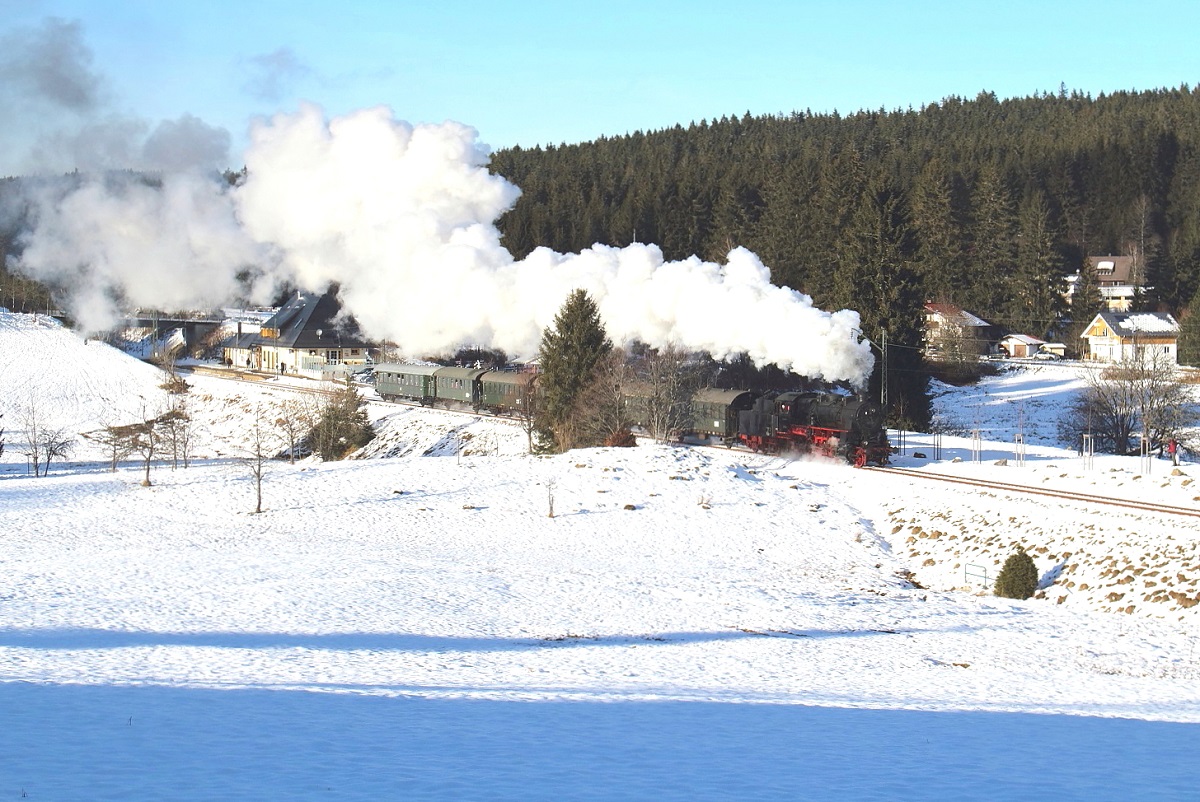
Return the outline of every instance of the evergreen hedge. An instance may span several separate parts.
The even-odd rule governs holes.
[[[1032,558],[1028,555],[1022,547],[1018,546],[1017,551],[1007,559],[996,580],[994,592],[997,596],[1016,599],[1026,599],[1030,597],[1036,592],[1039,579],[1037,569]]]

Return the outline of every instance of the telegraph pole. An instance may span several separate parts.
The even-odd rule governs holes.
[[[881,330],[881,378],[880,403],[882,409],[887,409],[887,404],[888,369],[887,352],[887,330],[885,328]]]

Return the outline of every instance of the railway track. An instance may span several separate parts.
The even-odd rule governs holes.
[[[201,365],[189,366],[178,367],[180,374],[189,374],[200,375],[218,378],[224,381],[248,384],[286,392],[326,396],[330,395],[333,391],[314,386],[307,386],[300,384],[270,383],[270,379],[274,378],[273,374],[238,369],[216,368]]]
[[[1200,509],[1129,499],[1122,499],[1092,494],[1046,488],[1034,488],[1015,484],[947,475],[894,467],[872,467],[868,466],[861,469],[933,481],[939,481],[1002,492],[1055,498],[1083,504],[1095,504],[1177,516],[1200,518]]]

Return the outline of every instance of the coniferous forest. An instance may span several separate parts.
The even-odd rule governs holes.
[[[1002,101],[986,92],[971,100],[952,97],[917,110],[728,118],[574,144],[495,152],[491,168],[523,189],[521,200],[500,222],[506,246],[519,258],[538,246],[574,252],[598,242],[618,246],[635,241],[657,243],[668,260],[693,255],[720,262],[732,247],[745,245],[772,267],[774,281],[810,294],[822,309],[856,308],[862,315],[865,334],[877,343],[884,329],[896,349],[889,353],[889,385],[899,381],[894,398],[910,406],[896,417],[920,424],[925,416],[919,355],[924,300],[955,303],[1006,329],[1039,337],[1066,337],[1063,278],[1079,271],[1086,255],[1130,255],[1148,288],[1140,306],[1184,315],[1200,283],[1200,89],[1184,88],[1090,96],[1068,92]]]

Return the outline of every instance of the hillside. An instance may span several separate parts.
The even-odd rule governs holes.
[[[48,316],[12,314],[0,307],[0,414],[4,415],[10,432],[18,430],[23,411],[32,408],[56,426],[68,426],[76,432],[90,431],[107,423],[121,423],[136,419],[144,407],[153,408],[165,403],[165,394],[159,386],[165,380],[162,372],[98,340],[87,340]]]
[[[1200,719],[1200,608],[1139,599],[1121,615],[1066,568],[1158,553],[1183,578],[1171,587],[1195,592],[1195,524],[963,490],[877,471],[727,450],[645,445],[533,458],[522,453],[523,433],[504,420],[374,404],[384,459],[271,464],[264,487],[266,512],[253,516],[253,480],[236,455],[244,442],[245,412],[293,390],[277,382],[243,384],[196,376],[191,396],[206,433],[192,468],[155,468],[149,489],[132,466],[111,474],[83,457],[44,479],[24,475],[22,458],[6,448],[0,483],[0,721],[0,787],[35,798],[349,798],[692,799],[909,796],[961,800],[965,788],[1014,783],[1004,767],[1038,764],[1027,789],[1058,798],[1112,798],[1095,765],[1120,765],[1124,778],[1167,798],[1184,798],[1198,779],[1191,756]],[[924,470],[1092,486],[1114,495],[1143,492],[1124,458],[1099,458],[1088,472],[1057,447],[1030,446],[1026,467],[994,465],[1008,446],[989,440],[981,463],[953,462],[967,442],[947,435],[940,463],[911,456],[931,444],[910,434],[899,464]],[[1060,605],[1054,583],[1041,600],[1013,601],[977,594],[956,563],[1003,560],[1018,539],[1033,548],[1040,572],[1077,581]],[[1064,366],[1042,375],[1014,371],[991,388],[1027,394],[1070,383]],[[64,388],[93,347],[79,341],[55,352]],[[1193,492],[1155,464],[1155,493],[1178,501]],[[13,362],[44,361],[29,332]],[[129,366],[130,391],[142,386],[141,367]]]

